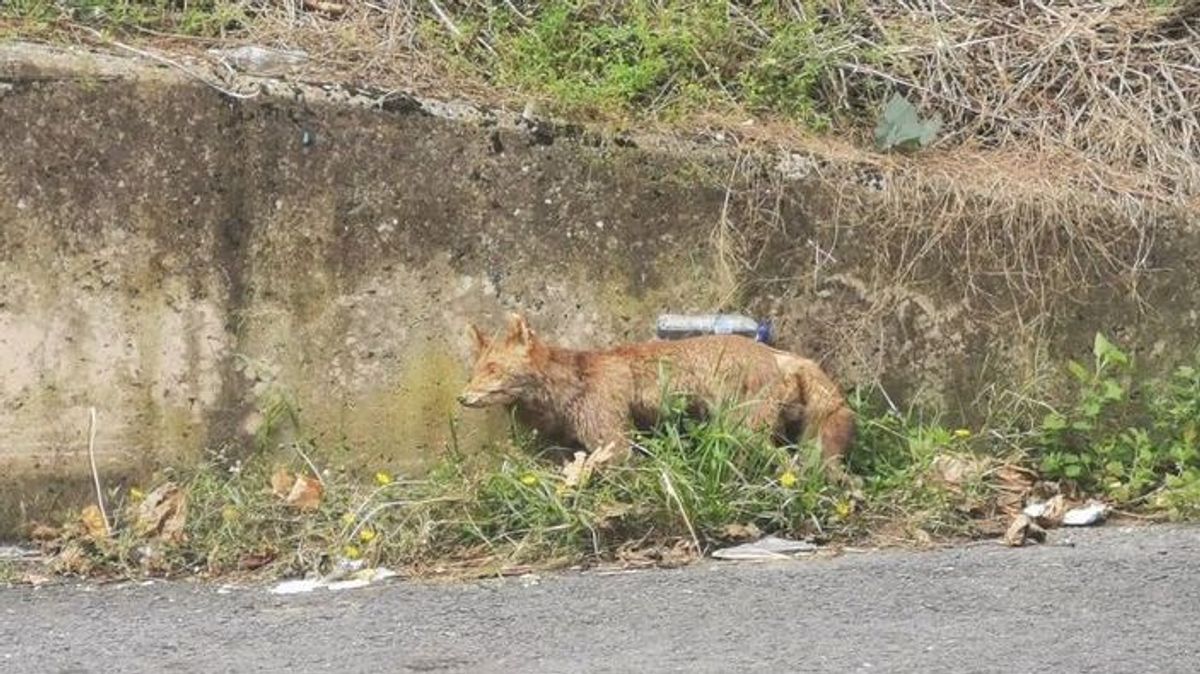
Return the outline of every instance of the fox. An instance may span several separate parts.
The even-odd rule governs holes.
[[[467,326],[474,361],[469,381],[457,399],[462,406],[472,408],[500,406],[516,409],[518,420],[545,435],[585,450],[588,473],[629,458],[634,448],[630,430],[651,427],[658,419],[666,393],[684,397],[689,415],[702,417],[725,403],[737,402],[735,409],[743,413],[742,423],[768,431],[776,441],[817,441],[827,475],[840,481],[848,478],[842,463],[855,437],[855,416],[838,386],[813,360],[737,335],[712,335],[624,344],[601,350],[568,349],[542,341],[522,314],[512,313],[503,336],[490,337],[473,324]]]

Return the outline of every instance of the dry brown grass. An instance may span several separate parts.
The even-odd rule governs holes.
[[[871,3],[871,16],[901,46],[892,62],[896,79],[911,84],[910,91],[946,114],[952,142],[972,146],[1016,148],[1048,155],[1076,154],[1093,163],[1095,184],[1100,188],[1170,202],[1200,190],[1200,129],[1195,102],[1200,99],[1200,3],[1089,2],[1077,0],[1057,3],[947,3],[919,2]],[[861,77],[879,76],[857,70]],[[1157,10],[1153,4],[1174,6]]]

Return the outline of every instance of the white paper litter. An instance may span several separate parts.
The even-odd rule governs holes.
[[[718,559],[743,561],[748,560],[781,559],[788,559],[797,554],[815,552],[819,547],[809,541],[797,541],[779,538],[774,536],[767,536],[756,541],[714,551],[711,556]]]
[[[336,591],[360,588],[398,575],[393,571],[383,567],[363,569],[350,574],[336,571],[323,578],[314,578],[283,581],[269,591],[273,594],[282,595],[308,593],[320,588]]]
[[[1068,526],[1088,526],[1102,522],[1105,518],[1109,509],[1107,505],[1099,502],[1092,502],[1087,505],[1082,507],[1069,510],[1064,514],[1062,524]]]

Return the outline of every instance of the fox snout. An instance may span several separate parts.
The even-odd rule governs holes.
[[[514,402],[514,397],[506,390],[468,387],[456,398],[463,407],[480,408],[501,405],[506,405]]]
[[[467,387],[458,395],[457,399],[460,404],[465,407],[478,408],[487,407],[508,402],[510,400],[502,393],[497,391],[484,388]]]

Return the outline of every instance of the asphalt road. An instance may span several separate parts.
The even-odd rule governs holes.
[[[611,575],[571,573],[443,586],[392,580],[360,589],[277,597],[264,586],[229,588],[193,583],[109,586],[67,585],[0,589],[0,672],[667,672],[1178,672],[1200,672],[1200,527],[1122,527],[1111,524],[1095,529],[1052,532],[1052,544],[1018,550],[989,545],[929,552],[879,552],[770,564],[707,562],[683,569],[643,571]]]

